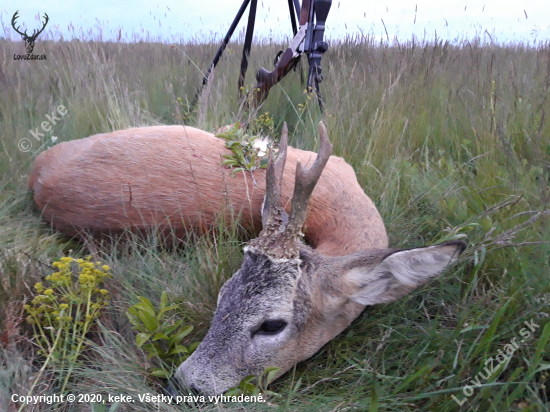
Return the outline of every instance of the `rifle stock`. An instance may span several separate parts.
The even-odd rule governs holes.
[[[269,72],[263,67],[259,69],[256,75],[257,84],[256,87],[260,89],[259,94],[261,99],[265,99],[271,87],[280,81],[284,76],[287,73],[293,68],[299,57],[293,58],[294,52],[291,48],[287,48],[276,65],[273,71]]]
[[[309,18],[311,3],[312,0],[303,0],[301,10],[300,16],[300,20],[299,22],[300,26],[305,24],[308,22]]]
[[[295,56],[295,51],[290,47],[285,50],[285,51],[275,66],[273,71],[270,72],[264,68],[260,68],[256,74],[257,83],[256,88],[260,90],[257,91],[257,104],[263,101],[267,96],[271,87],[280,81],[289,71],[295,67],[301,55]],[[303,0],[300,15],[300,26],[303,26],[308,23],[311,14],[312,0]]]

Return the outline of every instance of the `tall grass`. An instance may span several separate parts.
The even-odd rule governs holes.
[[[277,131],[287,121],[293,146],[313,150],[317,148],[316,123],[323,118],[336,153],[352,165],[365,192],[374,200],[385,221],[392,247],[413,247],[467,234],[470,245],[461,262],[431,284],[394,304],[369,308],[345,332],[272,385],[282,396],[271,400],[271,405],[249,405],[246,410],[486,411],[548,411],[549,335],[542,332],[550,313],[550,256],[548,215],[550,159],[549,89],[550,85],[550,45],[498,44],[473,40],[450,44],[439,41],[383,42],[360,35],[333,43],[323,59],[325,112],[322,117],[313,98],[304,93],[307,69],[304,64],[272,90],[261,112],[273,114]],[[40,41],[35,47],[47,55],[47,61],[14,61],[12,55],[24,52],[22,43],[0,39],[0,343],[0,410],[16,410],[10,399],[12,393],[26,395],[43,360],[35,354],[31,331],[24,321],[23,305],[33,294],[32,285],[52,272],[51,260],[64,254],[86,255],[85,246],[54,231],[43,222],[26,186],[34,157],[55,143],[132,126],[184,123],[211,130],[234,121],[239,111],[236,86],[241,54],[240,46],[229,47],[196,106],[190,106],[200,81],[219,45],[191,43],[182,44],[61,41]],[[94,331],[83,363],[75,367],[67,393],[131,394],[161,392],[160,384],[146,376],[149,361],[136,344],[124,311],[142,295],[157,303],[163,290],[181,307],[176,316],[195,326],[191,340],[200,340],[208,328],[220,286],[240,266],[242,234],[237,222],[221,222],[219,230],[201,236],[191,234],[182,246],[164,249],[155,235],[102,245],[99,255],[116,276],[106,284],[113,295],[111,308]],[[486,365],[532,318],[541,327],[511,356],[505,368],[480,384],[461,407],[450,397],[464,398],[464,389]],[[244,410],[238,405],[151,405],[138,403],[121,405],[118,410]],[[266,42],[254,45],[249,68],[270,67],[274,56],[283,45]],[[69,113],[39,142],[28,134],[62,103]],[[36,386],[35,393],[54,394],[60,387],[51,369]],[[42,403],[26,410],[84,410],[82,404],[49,405]],[[33,150],[23,153],[17,145],[21,138],[31,138]],[[253,73],[248,73],[246,84],[254,84]]]

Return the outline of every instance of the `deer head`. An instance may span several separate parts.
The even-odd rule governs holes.
[[[17,33],[21,35],[26,44],[26,50],[29,54],[33,52],[35,42],[37,38],[45,28],[49,20],[48,14],[44,13],[45,19],[43,23],[43,27],[39,30],[33,30],[33,34],[30,36],[27,35],[27,31],[23,32],[19,31],[20,25],[16,28],[15,24],[18,17],[18,11],[16,11],[12,18],[12,26]]]
[[[217,306],[210,330],[195,352],[179,367],[176,376],[183,384],[193,390],[209,395],[221,393],[236,385],[247,375],[260,375],[267,366],[279,367],[279,377],[298,362],[307,359],[347,327],[359,315],[366,305],[391,302],[409,293],[443,271],[465,248],[464,242],[451,242],[434,246],[405,250],[383,249],[363,250],[344,256],[330,256],[322,254],[302,243],[301,238],[309,198],[333,149],[322,121],[319,125],[320,147],[316,160],[309,169],[304,169],[298,160],[290,216],[286,212],[281,200],[281,186],[287,151],[288,131],[284,124],[277,160],[269,151],[265,198],[262,210],[262,232],[245,247],[242,267],[224,284],[219,293]]]

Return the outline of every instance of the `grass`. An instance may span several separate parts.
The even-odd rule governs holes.
[[[550,114],[550,43],[534,45],[485,43],[475,40],[448,43],[439,41],[383,42],[364,36],[333,42],[323,61],[326,112],[322,117],[313,98],[305,93],[300,68],[273,89],[260,113],[271,113],[277,131],[285,120],[289,124],[291,146],[316,150],[316,123],[323,118],[335,151],[354,167],[361,185],[376,204],[386,224],[392,247],[416,247],[467,234],[469,246],[459,263],[429,285],[394,304],[368,308],[345,332],[269,387],[282,395],[266,404],[249,405],[245,410],[477,411],[544,411],[549,409],[550,331],[550,230],[549,226]],[[32,286],[52,272],[51,260],[69,254],[77,258],[88,254],[83,245],[52,230],[42,220],[26,185],[34,157],[55,143],[132,126],[185,123],[209,130],[234,122],[239,112],[236,87],[241,53],[239,45],[229,47],[195,109],[187,110],[203,74],[217,48],[217,43],[168,45],[154,42],[39,41],[35,48],[49,57],[45,62],[14,61],[11,54],[23,52],[23,44],[4,39],[0,41],[0,278],[0,410],[17,410],[9,396],[27,394],[44,362],[32,340],[32,329],[24,321],[23,306],[35,293]],[[188,342],[202,339],[209,326],[220,286],[240,266],[242,244],[247,238],[234,222],[220,222],[220,229],[205,235],[190,234],[182,246],[164,249],[152,230],[150,236],[104,245],[99,257],[112,268],[113,278],[105,283],[112,296],[110,307],[92,333],[83,361],[74,367],[65,393],[128,394],[161,393],[161,381],[148,377],[149,359],[135,345],[135,335],[124,312],[143,295],[157,305],[164,290],[172,303],[181,304],[176,317],[195,327]],[[495,374],[472,384],[488,364],[531,320],[540,325]],[[139,402],[119,405],[118,411],[163,410],[244,410],[241,405],[154,405]],[[62,103],[69,112],[39,143],[28,134]],[[268,67],[282,45],[266,42],[253,46],[250,68]],[[35,386],[34,394],[60,394],[59,370],[48,369]],[[97,404],[39,404],[25,410],[100,410]],[[31,138],[33,149],[23,154],[16,145],[23,138]],[[248,74],[246,84],[253,85],[253,73]]]

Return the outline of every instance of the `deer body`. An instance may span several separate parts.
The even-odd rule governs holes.
[[[262,227],[260,209],[266,192],[264,168],[254,172],[255,185],[250,174],[237,173],[233,178],[230,170],[221,166],[222,155],[232,153],[224,146],[224,141],[207,132],[190,127],[174,126],[155,126],[124,130],[61,143],[40,154],[36,159],[30,177],[29,186],[34,192],[34,198],[45,219],[60,231],[73,236],[84,230],[97,234],[117,234],[128,228],[139,231],[157,227],[175,231],[179,237],[192,227],[202,229],[211,227],[221,212],[230,210],[241,215],[244,225],[257,234]],[[342,159],[332,155],[313,194],[308,210],[306,239],[318,249],[329,255],[347,254],[363,248],[387,248],[387,237],[382,220],[372,201],[366,196],[358,183],[353,169]],[[315,153],[289,147],[286,171],[282,189],[284,201],[290,211],[290,199],[294,185],[294,172],[298,158],[303,164],[312,163]]]
[[[300,361],[308,358],[347,327],[365,306],[395,301],[441,273],[466,247],[461,241],[407,250],[388,249],[387,236],[379,213],[357,183],[353,169],[338,157],[330,156],[332,148],[324,124],[319,124],[320,145],[319,155],[287,147],[288,133],[284,125],[277,161],[270,150],[267,171],[255,172],[256,185],[241,172],[232,179],[228,170],[221,168],[221,155],[229,153],[221,140],[208,133],[188,127],[164,126],[124,130],[60,144],[37,156],[30,179],[36,202],[47,220],[64,232],[74,234],[83,229],[97,233],[118,232],[127,226],[140,230],[157,226],[177,231],[189,226],[201,227],[213,224],[217,213],[229,209],[239,212],[255,232],[261,225],[261,233],[246,246],[242,266],[221,288],[211,328],[197,349],[178,369],[175,378],[187,388],[210,395],[222,393],[249,375],[260,375],[267,366],[279,367],[278,377]],[[304,223],[306,239],[313,248],[301,242]]]

